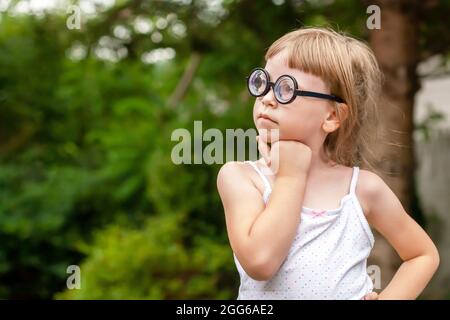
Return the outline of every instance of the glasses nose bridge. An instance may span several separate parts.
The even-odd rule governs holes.
[[[264,96],[268,94],[271,91],[273,91],[274,98],[275,96],[275,86],[276,82],[269,81],[267,82],[268,84],[268,88],[266,89],[267,91]]]
[[[278,101],[275,94],[275,83],[270,81],[267,81],[268,85],[267,92],[261,97],[262,99],[263,105],[264,103],[265,105],[264,100],[269,99],[271,102],[272,100],[272,106],[276,106],[278,103]],[[267,98],[270,93],[272,94],[272,96],[272,97]],[[272,93],[271,92],[272,90]]]

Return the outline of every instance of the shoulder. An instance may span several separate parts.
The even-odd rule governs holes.
[[[253,210],[259,211],[264,205],[260,190],[255,183],[252,174],[256,174],[249,164],[244,162],[234,161],[225,163],[220,169],[217,176],[217,189],[224,208],[225,215],[230,217],[235,216],[233,213],[250,211]]]
[[[386,184],[385,183],[381,177],[377,174],[371,171],[363,169],[360,169],[359,177],[359,181],[358,183],[361,190],[368,194],[373,195],[380,191]]]
[[[389,188],[382,178],[377,174],[371,171],[363,169],[360,169],[359,175],[356,187],[356,193],[358,197],[361,201],[361,204],[366,215],[370,215],[373,210],[372,209],[374,205],[378,200],[382,194],[386,192]]]
[[[231,176],[240,176],[244,174],[245,172],[245,167],[247,166],[244,162],[236,161],[229,161],[222,165],[218,172],[217,179],[218,181],[226,179]]]
[[[252,182],[249,173],[249,165],[244,162],[240,161],[229,161],[222,165],[217,175],[217,187],[219,192],[227,186],[233,185],[247,181]]]

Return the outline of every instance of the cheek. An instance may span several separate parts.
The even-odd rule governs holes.
[[[264,108],[260,100],[256,99],[255,100],[253,107],[253,121],[256,128],[258,128],[258,124],[257,117],[258,115]]]
[[[286,139],[299,139],[306,138],[311,135],[320,130],[321,120],[322,115],[316,110],[312,108],[303,108],[299,106],[299,108],[288,113],[283,117],[283,122],[282,129],[280,134]]]
[[[253,107],[253,119],[255,126],[256,124],[256,122],[257,118],[256,118],[259,111],[259,107],[258,102],[255,98],[255,101]]]

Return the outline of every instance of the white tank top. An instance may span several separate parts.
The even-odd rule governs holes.
[[[360,299],[373,290],[373,283],[367,272],[367,259],[374,245],[374,237],[355,193],[359,167],[353,167],[352,177],[348,194],[341,199],[340,207],[332,210],[318,210],[302,207],[301,221],[294,239],[286,258],[275,275],[268,281],[257,281],[248,276],[233,252],[235,263],[240,276],[240,285],[237,300],[256,299],[287,299],[292,300],[301,299],[334,300],[349,299],[353,300]],[[263,198],[266,205],[271,192],[271,187],[267,178],[253,162],[246,161],[255,169],[262,179],[265,187]]]

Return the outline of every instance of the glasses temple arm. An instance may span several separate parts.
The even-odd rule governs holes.
[[[333,95],[326,94],[308,91],[298,90],[296,92],[297,97],[298,96],[304,96],[313,97],[331,100],[341,103],[345,102],[344,101],[343,99],[337,96]]]

